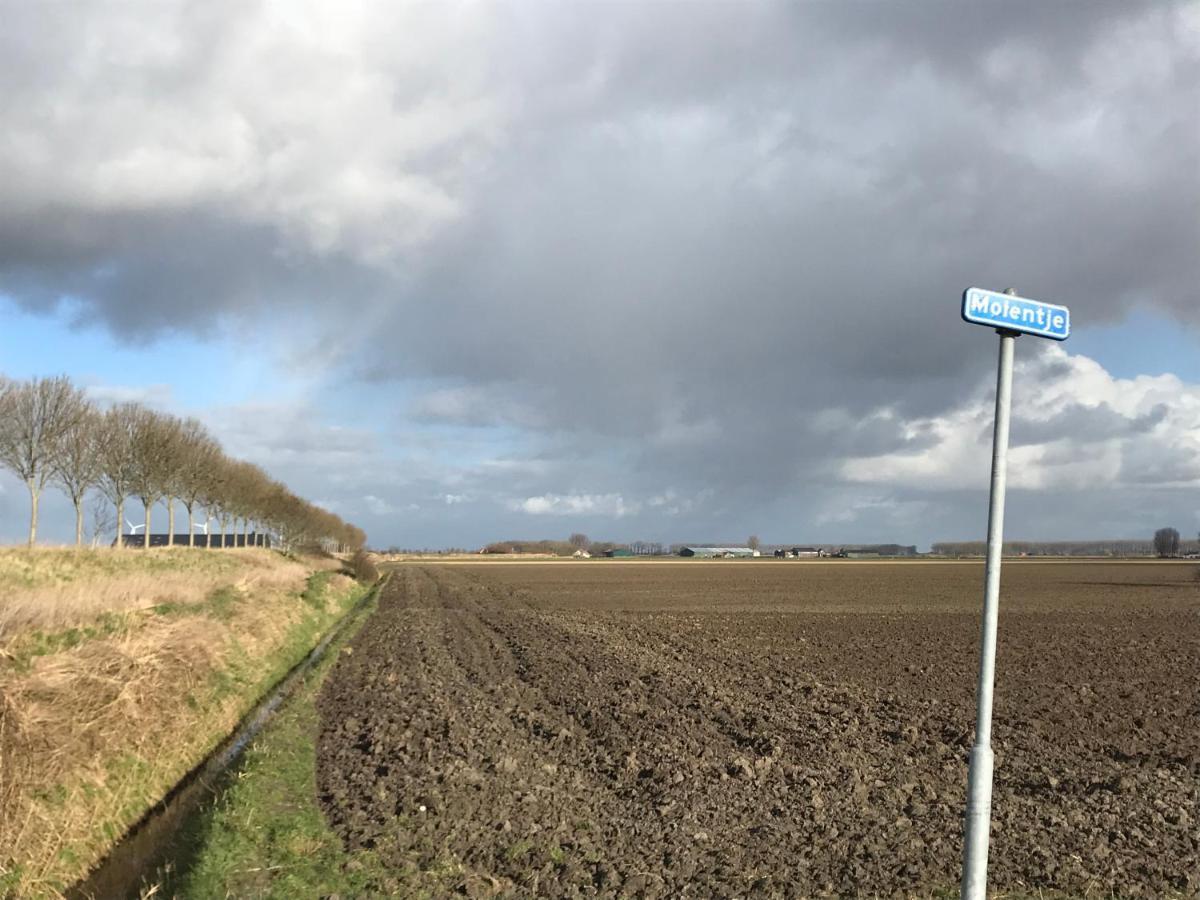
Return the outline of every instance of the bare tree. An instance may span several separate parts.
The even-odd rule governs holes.
[[[96,495],[90,504],[91,510],[91,520],[89,528],[88,542],[93,549],[97,548],[102,537],[113,528],[114,520],[114,514],[112,506],[101,491],[100,495]]]
[[[175,500],[183,502],[188,512],[189,545],[194,545],[194,511],[197,505],[220,522],[222,547],[232,525],[236,544],[239,524],[242,544],[248,544],[250,528],[265,529],[288,546],[317,546],[340,551],[360,549],[366,545],[366,534],[331,512],[299,498],[256,466],[229,458],[199,422],[156,413],[136,403],[121,403],[100,414],[65,376],[14,383],[0,376],[0,462],[25,480],[31,495],[30,545],[36,543],[40,494],[51,479],[71,498],[76,514],[76,545],[83,543],[84,505],[93,486],[115,507],[116,546],[123,546],[126,502],[130,496],[140,498],[145,509],[144,546],[150,546],[152,510],[157,501],[167,501],[169,542],[173,544]],[[93,540],[112,520],[100,510],[94,515]],[[584,534],[570,537],[575,546],[586,547],[591,543]]]
[[[587,535],[582,533],[572,533],[569,538],[569,544],[578,550],[585,551],[589,548],[591,542]]]
[[[220,546],[224,549],[226,529],[228,520],[228,508],[233,485],[233,461],[221,452],[213,461],[203,479],[199,501],[205,510],[207,518],[215,518],[221,526],[221,539]],[[210,528],[208,536],[208,548],[213,547],[213,535]]]
[[[752,550],[758,550],[760,547],[760,538],[756,535],[751,535],[747,540],[747,546]]]
[[[189,418],[180,425],[179,466],[175,469],[173,492],[183,504],[188,514],[188,547],[194,547],[194,509],[206,492],[207,480],[221,457],[221,448],[198,420]]]
[[[1164,558],[1178,555],[1180,539],[1179,531],[1172,527],[1159,528],[1155,533],[1153,540],[1154,550],[1157,555]]]
[[[64,375],[21,382],[4,382],[0,389],[0,462],[24,480],[30,493],[31,513],[28,543],[31,547],[37,542],[38,508],[41,492],[54,470],[53,464],[64,436],[84,413],[87,401]]]
[[[153,506],[166,495],[171,476],[172,426],[170,418],[145,408],[140,408],[131,420],[130,460],[131,464],[131,493],[141,500],[144,508],[145,522],[143,547],[149,548],[151,539],[151,517]]]
[[[270,490],[271,482],[264,470],[254,464],[246,464],[245,474],[246,480],[245,488],[247,501],[243,511],[243,546],[249,546],[250,537],[249,533],[251,526],[256,534],[261,520],[261,513],[264,508],[268,494]]]
[[[52,463],[52,478],[70,498],[74,507],[76,520],[76,546],[82,546],[84,534],[84,501],[87,493],[96,486],[101,476],[102,463],[100,446],[102,417],[94,407],[85,404],[79,416],[63,434]]]
[[[181,484],[181,474],[184,467],[185,453],[185,440],[182,420],[170,415],[160,415],[157,426],[159,433],[157,437],[160,448],[161,458],[157,466],[161,489],[168,514],[167,546],[171,548],[174,544],[175,526],[175,504]],[[149,532],[149,525],[147,524],[147,541]]]
[[[133,493],[134,481],[133,458],[133,437],[137,419],[147,411],[137,403],[121,403],[105,411],[101,425],[99,445],[101,461],[100,491],[115,505],[116,519],[116,547],[123,547],[124,511],[125,500]]]
[[[262,497],[269,482],[264,472],[256,465],[242,461],[230,461],[228,465],[228,499],[225,505],[234,525],[233,544],[238,547],[237,522],[241,522],[241,547],[247,544],[248,521],[255,516],[262,503]]]

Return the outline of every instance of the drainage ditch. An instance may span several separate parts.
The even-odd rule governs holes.
[[[185,833],[184,826],[206,801],[216,797],[227,784],[232,767],[248,744],[262,729],[315,663],[321,659],[329,646],[337,641],[355,624],[382,586],[381,581],[298,663],[276,685],[242,720],[237,729],[138,822],[87,877],[66,892],[66,900],[110,900],[139,897],[146,878],[184,854],[188,848],[180,846],[178,838]]]

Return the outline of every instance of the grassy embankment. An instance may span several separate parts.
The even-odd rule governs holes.
[[[210,551],[196,550],[96,551],[0,549],[0,896],[54,897],[79,878],[157,801],[212,750],[264,693],[296,663],[367,590],[337,571],[339,564],[331,559],[290,559],[269,550]]]
[[[327,826],[316,801],[315,771],[318,716],[315,701],[325,675],[341,653],[351,652],[345,643],[376,606],[373,600],[337,644],[333,645],[249,747],[214,803],[194,819],[183,842],[191,851],[162,875],[154,894],[201,900],[231,897],[260,898],[394,896],[416,897],[445,895],[447,886],[425,874],[392,870],[382,866],[371,851],[345,853],[337,835]]]

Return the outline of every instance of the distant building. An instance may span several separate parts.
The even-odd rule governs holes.
[[[218,532],[210,535],[195,534],[193,544],[198,548],[242,547],[249,546],[272,547],[270,534],[252,532],[247,535],[229,533],[223,537]],[[121,535],[122,546],[139,549],[145,547],[145,539],[142,533]],[[168,533],[150,533],[150,547],[168,547]],[[185,548],[189,546],[189,537],[187,533],[177,534],[173,537],[173,546]]]
[[[578,549],[571,555],[575,558],[585,559],[591,557],[591,554],[586,550],[582,549]]]
[[[629,548],[615,548],[604,551],[604,556],[610,558],[631,558],[635,555]]]
[[[760,551],[745,547],[683,547],[679,552],[680,557],[711,558],[751,558],[761,556]]]

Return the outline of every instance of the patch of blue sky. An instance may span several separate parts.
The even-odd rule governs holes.
[[[1074,329],[1064,348],[1069,352],[1086,356],[1095,360],[1115,377],[1132,378],[1141,375],[1173,374],[1188,383],[1200,383],[1200,330],[1189,328],[1173,317],[1141,308],[1131,313],[1120,322],[1101,325],[1074,324]]]
[[[270,354],[258,353],[240,343],[218,338],[201,339],[185,334],[164,335],[146,343],[123,342],[98,325],[80,324],[67,303],[53,313],[44,314],[27,311],[0,293],[0,372],[16,379],[67,373],[81,387],[115,387],[150,390],[157,397],[163,384],[169,387],[168,404],[176,413],[209,406],[259,400],[278,394],[282,385],[274,375]]]

